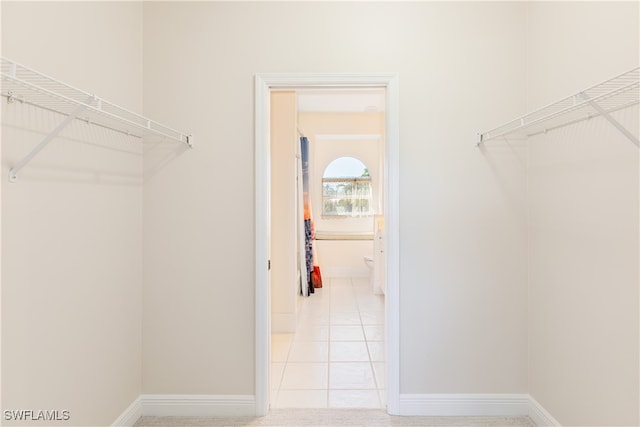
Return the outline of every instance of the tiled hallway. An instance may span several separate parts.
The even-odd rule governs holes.
[[[275,408],[385,408],[384,313],[384,296],[373,294],[367,278],[324,278],[323,287],[301,302],[298,330],[295,334],[272,334],[271,405]]]

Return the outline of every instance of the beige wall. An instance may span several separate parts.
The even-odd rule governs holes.
[[[639,424],[639,264],[639,173],[638,148],[600,116],[529,140],[528,190],[530,278],[529,293],[529,388],[531,395],[563,425],[635,425]],[[528,5],[528,108],[540,107],[636,67],[639,63],[639,11],[637,2],[535,3]],[[640,132],[637,106],[612,115],[638,136]]]
[[[315,240],[315,246],[323,278],[338,277],[369,277],[370,271],[364,261],[365,256],[372,257],[374,252],[374,240]]]
[[[383,191],[384,121],[386,116],[381,112],[365,113],[343,112],[325,113],[315,112],[300,112],[298,118],[299,127],[310,139],[312,184],[312,202],[315,229],[319,232],[360,233],[366,232],[373,233],[373,217],[335,218],[325,218],[321,215],[322,209],[322,187],[321,182],[324,171],[329,164],[338,157],[354,157],[360,160],[368,167],[372,180],[372,207],[376,213],[383,213],[382,195]],[[364,256],[373,256],[373,240],[353,240],[331,241],[318,240],[315,244],[322,274],[327,277],[369,276],[369,270],[364,261]],[[356,139],[347,137],[343,135],[353,136],[360,135],[364,137]]]
[[[638,158],[636,149],[599,118],[535,140],[536,144],[496,144],[479,149],[474,146],[474,133],[638,64],[638,3],[476,2],[329,3],[295,2],[50,3],[2,2],[2,54],[135,110],[167,123],[195,134],[196,150],[156,143],[145,145],[143,166],[137,149],[113,150],[111,138],[83,134],[75,129],[41,153],[24,171],[19,184],[7,184],[8,166],[21,158],[49,126],[49,117],[21,115],[2,106],[2,408],[51,407],[71,410],[73,425],[108,424],[141,393],[253,395],[255,372],[254,205],[254,77],[256,73],[355,72],[390,71],[400,75],[400,393],[530,393],[563,424],[638,424]],[[616,114],[626,124],[637,129],[637,109]],[[76,142],[90,137],[91,145]]]
[[[181,124],[196,135],[196,149],[179,155],[145,182],[145,280],[144,393],[254,394],[254,295],[254,76],[258,73],[340,73],[386,71],[400,73],[400,197],[401,393],[518,393],[527,391],[526,248],[524,170],[510,151],[496,153],[489,163],[474,145],[475,132],[525,107],[524,3],[234,3],[230,2],[150,3],[144,5],[145,114]]]
[[[297,151],[297,104],[295,91],[274,91],[271,95],[270,115],[271,167],[271,241],[271,266],[270,278],[272,323],[271,330],[278,333],[295,333],[297,322],[297,305],[300,286],[298,279],[298,246],[297,237],[299,210],[297,199],[298,188],[296,178],[298,166]]]
[[[57,115],[17,103],[6,105],[3,97],[2,108],[2,262],[2,410],[69,410],[71,419],[58,425],[110,425],[141,393],[142,164],[140,143],[76,121],[21,171],[18,183],[12,184],[7,181],[8,169],[24,157],[62,119]],[[2,55],[135,111],[142,111],[142,5],[138,3],[71,2],[67,3],[2,2]],[[3,424],[12,425],[3,412]]]
[[[354,157],[362,161],[368,168],[371,175],[373,192],[372,207],[377,214],[382,214],[384,210],[380,199],[383,189],[382,185],[384,181],[382,165],[382,161],[384,154],[384,113],[336,113],[300,112],[298,120],[299,125],[310,140],[311,164],[312,204],[314,208],[314,222],[316,230],[332,232],[373,232],[373,217],[367,218],[322,218],[322,177],[325,169],[332,161],[339,157]],[[366,137],[357,139],[346,137],[339,139],[344,135],[354,136],[359,135]]]

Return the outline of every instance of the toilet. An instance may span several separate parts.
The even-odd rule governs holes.
[[[374,260],[372,256],[364,256],[364,261],[367,266],[369,270],[369,277],[371,288],[372,290],[374,286],[374,280],[375,276],[374,271]]]

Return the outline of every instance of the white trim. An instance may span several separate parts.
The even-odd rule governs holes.
[[[542,427],[543,426],[556,427],[560,427],[561,425],[540,403],[536,401],[533,397],[529,396],[529,409],[528,414],[536,426]]]
[[[295,333],[297,325],[297,315],[293,313],[276,312],[271,314],[271,325],[272,323],[271,331],[274,333]]]
[[[255,223],[256,243],[255,276],[256,294],[255,309],[256,315],[255,322],[255,407],[256,415],[263,416],[267,414],[269,409],[270,371],[270,312],[269,273],[267,266],[269,261],[270,223],[270,169],[269,128],[270,90],[267,81],[260,76],[256,76],[255,83],[255,175]]]
[[[129,406],[111,425],[113,427],[132,427],[142,415],[142,407],[139,395]]]
[[[399,239],[400,233],[399,186],[400,164],[399,155],[400,147],[399,124],[399,80],[396,74],[387,80],[386,89],[385,126],[386,132],[385,155],[385,175],[386,182],[384,188],[385,193],[386,255],[386,277],[385,300],[386,310],[385,329],[386,351],[386,388],[387,410],[392,416],[400,413],[400,294],[399,268],[400,250]]]
[[[551,416],[534,398],[526,394],[404,394],[399,396],[399,415],[406,416],[529,416],[536,426],[561,427],[560,423]],[[141,395],[113,422],[112,427],[131,427],[143,416],[253,416],[257,414],[257,401],[253,395]]]
[[[269,97],[271,89],[334,88],[373,87],[386,89],[385,124],[386,133],[385,174],[386,179],[385,192],[385,221],[387,228],[387,255],[386,328],[387,411],[391,414],[399,413],[399,230],[399,90],[398,75],[393,73],[375,73],[369,74],[259,74],[255,76],[255,189],[256,277],[256,337],[255,361],[256,377],[256,415],[266,415],[269,408],[270,331],[269,286],[267,265],[269,253],[269,220],[270,162],[268,130],[269,126]]]
[[[141,395],[139,398],[143,416],[197,416],[201,417],[212,416],[255,416],[255,397],[251,395]]]
[[[314,136],[316,141],[349,141],[353,140],[357,141],[364,140],[373,140],[377,141],[381,140],[381,134],[318,134]]]
[[[402,394],[400,398],[400,415],[405,416],[527,416],[529,412],[529,396],[525,394]]]

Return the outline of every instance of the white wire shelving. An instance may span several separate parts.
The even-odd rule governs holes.
[[[44,138],[26,157],[12,167],[9,174],[9,180],[15,183],[19,171],[68,125],[76,119],[139,139],[150,136],[168,139],[193,147],[193,139],[191,135],[176,130],[116,105],[96,96],[3,57],[0,57],[1,93],[8,103],[23,103],[36,106],[65,116],[61,123]]]
[[[610,113],[640,103],[640,67],[639,67],[570,96],[541,108],[490,130],[478,133],[476,142],[478,146],[485,142],[502,137],[506,138],[511,137],[524,138],[536,135],[587,119],[601,115],[636,145],[640,147],[640,142],[636,136],[611,116]]]

